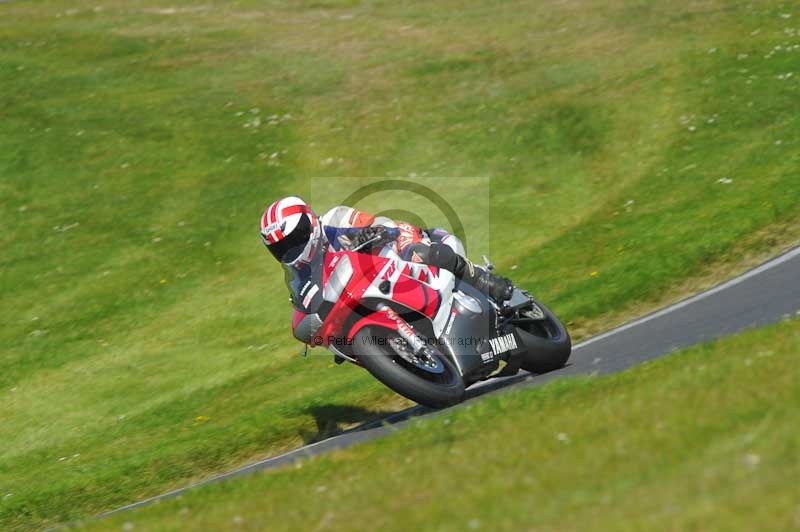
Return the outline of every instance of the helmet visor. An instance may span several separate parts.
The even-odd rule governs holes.
[[[287,264],[292,262],[300,256],[308,243],[312,232],[311,218],[307,215],[302,215],[296,228],[288,235],[276,243],[270,244],[265,238],[265,243],[267,248],[276,259],[281,262]]]

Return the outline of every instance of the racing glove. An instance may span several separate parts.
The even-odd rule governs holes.
[[[366,227],[347,237],[340,236],[339,240],[343,247],[352,250],[367,252],[374,248],[379,247],[396,239],[396,230],[382,226]]]

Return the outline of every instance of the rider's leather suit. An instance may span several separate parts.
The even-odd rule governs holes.
[[[383,226],[393,239],[376,251],[383,256],[398,256],[404,260],[428,264],[446,269],[454,273],[457,278],[465,280],[479,290],[500,302],[510,298],[513,288],[511,281],[478,267],[464,257],[464,247],[459,239],[442,228],[422,229],[405,222],[395,221],[385,217],[375,217],[367,213],[345,206],[338,206],[331,209],[322,216],[321,222],[331,250],[341,250],[340,236],[351,237],[367,227]]]

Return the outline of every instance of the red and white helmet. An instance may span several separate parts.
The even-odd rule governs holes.
[[[275,258],[284,264],[291,265],[309,262],[319,250],[327,244],[320,221],[307,203],[299,197],[291,196],[274,202],[265,211],[261,218],[260,230],[263,242]]]

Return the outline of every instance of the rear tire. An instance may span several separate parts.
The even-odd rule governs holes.
[[[444,371],[437,376],[417,369],[407,361],[398,355],[384,342],[375,342],[373,338],[389,339],[398,333],[385,328],[367,326],[360,330],[353,339],[353,351],[361,364],[378,380],[396,392],[420,404],[438,409],[453,405],[462,401],[465,387],[463,380],[455,364],[447,357],[437,352],[437,357],[444,367]]]
[[[571,339],[563,323],[545,306],[534,299],[533,301],[545,315],[543,319],[523,324],[516,324],[516,330],[527,348],[527,352],[523,354],[521,368],[529,372],[540,374],[559,369],[565,365],[571,353]]]

